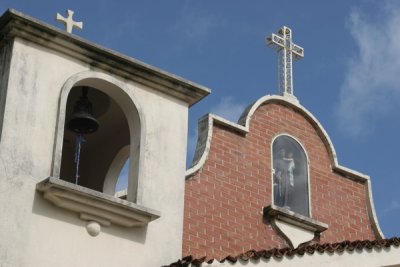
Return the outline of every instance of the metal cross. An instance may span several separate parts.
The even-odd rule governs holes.
[[[64,17],[58,13],[57,12],[56,20],[65,24],[66,31],[69,33],[72,33],[72,30],[75,26],[75,28],[82,29],[83,27],[83,22],[77,22],[73,21],[73,17],[74,11],[70,10],[67,10],[67,18]]]
[[[304,49],[297,45],[292,42],[292,33],[290,28],[284,26],[278,30],[278,35],[273,33],[270,37],[267,37],[266,41],[268,46],[272,46],[277,49],[278,55],[278,83],[279,93],[284,96],[290,96],[294,97],[293,92],[293,77],[292,58],[294,54],[294,60],[298,60],[304,57]]]

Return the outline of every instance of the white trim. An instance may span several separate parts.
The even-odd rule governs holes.
[[[160,212],[140,205],[81,186],[70,183],[54,177],[50,177],[36,184],[36,189],[43,193],[43,197],[58,207],[73,212],[78,213],[81,220],[94,221],[102,225],[107,226],[113,224],[125,227],[129,227],[144,226],[161,216]]]
[[[249,132],[249,127],[251,119],[256,110],[262,105],[273,103],[279,103],[290,107],[303,114],[303,115],[314,127],[320,134],[322,140],[327,148],[329,154],[330,154],[332,170],[343,175],[346,178],[358,181],[367,184],[367,188],[368,192],[371,192],[370,180],[369,176],[342,166],[338,162],[336,152],[329,136],[318,120],[296,100],[286,97],[274,95],[266,95],[256,101],[245,110],[237,123],[230,122],[217,116],[212,114],[208,114],[200,119],[198,124],[199,128],[199,133],[195,156],[191,167],[186,172],[186,179],[188,179],[201,170],[208,157],[211,144],[214,124],[227,126],[231,131],[235,131],[245,135]],[[369,216],[372,221],[373,230],[378,239],[381,238],[385,238],[379,226],[374,206],[372,202],[372,193],[368,193],[368,199],[367,203]]]
[[[73,75],[66,80],[61,91],[59,101],[59,108],[57,116],[57,125],[55,131],[55,140],[52,167],[52,177],[60,178],[60,172],[62,151],[64,130],[66,106],[69,92],[75,86],[91,86],[99,90],[104,92],[115,100],[119,104],[127,119],[130,132],[130,154],[137,156],[131,158],[128,183],[128,200],[141,205],[142,189],[142,177],[141,172],[144,161],[143,152],[140,148],[144,148],[146,143],[146,128],[145,115],[140,107],[139,103],[130,89],[122,82],[113,77],[100,72],[90,71],[84,71]],[[109,90],[101,87],[105,85],[114,87],[117,90]]]
[[[274,198],[273,173],[274,175],[273,162],[273,145],[275,141],[278,137],[285,136],[292,138],[293,140],[299,144],[303,151],[306,157],[307,167],[307,180],[308,200],[308,212],[309,210],[307,217],[312,218],[311,203],[311,199],[310,180],[311,182],[310,176],[311,176],[309,167],[310,165],[309,158],[306,150],[302,143],[295,137],[287,133],[280,133],[273,137],[271,141],[270,147],[271,163],[271,181],[272,185],[271,190],[271,201],[275,206]]]
[[[373,198],[372,191],[372,187],[370,179],[368,179],[367,184],[367,189],[366,187],[367,195],[367,206],[368,215],[370,219],[373,223],[372,224],[373,230],[381,239],[385,238],[383,233],[381,229],[380,228],[376,214]]]
[[[297,248],[301,244],[311,241],[315,236],[328,229],[329,225],[319,221],[311,218],[283,208],[282,208],[272,204],[268,206],[263,208],[263,215],[266,220],[271,223],[271,225],[276,232],[283,237],[288,244],[292,248]]]
[[[226,127],[232,131],[245,135],[248,133],[248,129],[241,125],[232,122],[214,114],[207,114],[199,119],[198,126],[198,139],[195,153],[194,158],[192,165],[187,171],[185,175],[187,179],[195,174],[201,169],[208,157],[212,137],[213,129],[213,124],[221,125]],[[201,139],[205,137],[205,140],[201,140]]]
[[[91,66],[94,65],[103,71],[112,73],[112,75],[121,77],[144,85],[185,102],[190,106],[194,105],[212,91],[208,88],[140,61],[86,40],[73,34],[69,34],[62,30],[33,18],[15,10],[9,8],[1,17],[0,33],[1,39],[8,38],[12,39],[18,37],[34,43],[44,48],[59,52]]]

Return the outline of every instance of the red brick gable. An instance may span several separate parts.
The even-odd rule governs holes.
[[[281,101],[271,101],[260,105],[251,116],[247,135],[221,124],[213,123],[211,141],[207,159],[199,170],[186,181],[183,244],[183,256],[203,257],[220,259],[229,255],[237,255],[246,251],[288,247],[285,240],[281,238],[263,218],[262,209],[272,203],[271,143],[274,137],[284,133],[295,137],[305,149],[309,159],[311,210],[312,218],[329,225],[329,229],[321,234],[321,242],[339,242],[345,240],[379,239],[380,235],[374,232],[374,224],[369,206],[368,192],[368,181],[361,179],[348,179],[341,173],[331,167],[335,164],[334,153],[329,146],[323,131],[295,105]]]

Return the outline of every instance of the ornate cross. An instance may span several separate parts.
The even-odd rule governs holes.
[[[273,34],[266,39],[268,46],[272,46],[277,49],[278,55],[278,83],[279,93],[284,96],[290,96],[294,97],[293,92],[293,77],[292,58],[294,54],[294,60],[298,60],[304,57],[304,49],[297,45],[292,42],[292,33],[290,28],[284,26],[278,30],[278,34],[271,33]]]
[[[83,22],[77,22],[73,21],[73,17],[74,11],[70,10],[67,10],[67,14],[68,14],[67,18],[65,18],[61,15],[58,13],[57,12],[56,20],[65,24],[66,31],[69,33],[72,33],[72,30],[75,26],[75,28],[82,29],[83,27]]]

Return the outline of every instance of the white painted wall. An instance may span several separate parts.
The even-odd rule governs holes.
[[[76,214],[54,207],[35,191],[36,184],[51,175],[59,98],[62,87],[68,78],[83,71],[99,71],[83,63],[56,52],[52,52],[17,38],[14,44],[3,125],[0,142],[0,204],[0,248],[1,267],[12,266],[159,266],[172,262],[181,257],[185,164],[188,112],[187,104],[135,83],[121,79],[114,75],[112,77],[125,84],[138,101],[145,116],[146,144],[141,148],[145,157],[142,166],[142,188],[141,205],[161,212],[161,217],[142,228],[103,227],[99,236],[91,237],[85,230],[86,222],[79,219]]]

